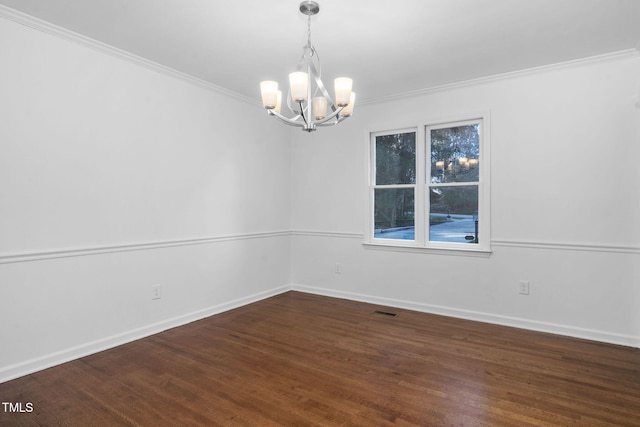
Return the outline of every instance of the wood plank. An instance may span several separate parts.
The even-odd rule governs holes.
[[[290,292],[18,379],[0,384],[1,402],[32,402],[34,410],[30,413],[7,413],[0,407],[1,426],[71,425],[171,426],[175,425],[240,426],[385,425],[418,426],[462,425],[467,426],[556,426],[561,425],[640,426],[640,349],[619,346],[302,293]],[[397,313],[396,317],[374,314],[374,309]]]

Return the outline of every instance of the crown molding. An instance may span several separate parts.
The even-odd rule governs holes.
[[[594,64],[603,63],[633,58],[640,58],[640,40],[635,48],[628,49],[579,59],[525,69],[467,80],[424,88],[381,97],[365,99],[358,102],[360,106],[380,103],[404,99],[441,92],[445,91],[486,84],[543,73]]]
[[[69,41],[77,43],[94,50],[148,69],[210,91],[233,98],[237,100],[257,106],[261,106],[259,102],[253,99],[191,75],[144,58],[110,45],[85,36],[70,30],[2,5],[0,5],[0,17],[56,37]]]

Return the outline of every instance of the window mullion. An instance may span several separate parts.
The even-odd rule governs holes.
[[[478,181],[470,181],[466,182],[462,182],[442,183],[428,184],[429,187],[451,187],[462,186],[460,187],[467,186],[479,186],[480,182]]]
[[[429,166],[426,159],[425,126],[418,126],[416,137],[416,181],[414,213],[415,241],[418,246],[424,246],[426,241],[425,217],[425,187],[427,174],[429,173]]]
[[[431,224],[430,225],[431,205],[430,201],[431,181],[431,134],[428,126],[422,126],[424,134],[422,139],[425,148],[424,161],[429,164],[426,168],[424,179],[424,187],[423,206],[422,206],[424,214],[423,222],[424,226],[423,237],[423,246],[429,246],[429,236]]]
[[[382,189],[387,188],[391,189],[396,188],[413,188],[417,186],[414,184],[382,184],[380,185],[373,185],[372,187],[375,189]]]

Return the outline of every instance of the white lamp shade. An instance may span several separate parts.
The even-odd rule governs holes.
[[[345,106],[349,104],[352,88],[352,79],[345,77],[335,78],[334,84],[335,86],[335,91],[336,105],[341,107]]]
[[[277,101],[278,83],[274,81],[262,81],[260,84],[262,99],[263,106],[267,109],[272,109],[276,107]]]
[[[294,72],[289,74],[290,88],[293,101],[298,102],[303,102],[307,100],[308,78],[308,74],[304,72]]]
[[[316,120],[320,120],[326,118],[327,103],[327,99],[324,97],[313,97],[313,113]]]
[[[352,116],[355,103],[355,100],[356,96],[355,92],[351,92],[349,102],[349,104],[340,111],[340,115],[346,117]]]
[[[276,105],[274,110],[278,113],[282,112],[281,111],[282,97],[282,92],[283,91],[279,90],[277,92],[277,100]]]

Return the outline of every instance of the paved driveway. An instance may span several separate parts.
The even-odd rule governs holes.
[[[455,215],[453,220],[436,225],[430,226],[430,241],[467,243],[466,236],[473,236],[475,232],[475,224],[472,216]],[[414,240],[414,228],[411,227],[382,233],[376,233],[374,237],[379,238],[409,240]]]

